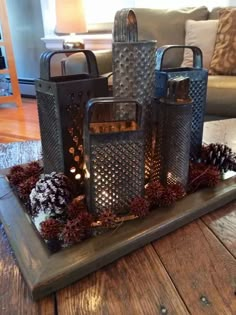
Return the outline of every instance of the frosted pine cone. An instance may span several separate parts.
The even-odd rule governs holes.
[[[70,187],[68,178],[64,174],[60,173],[53,172],[50,174],[41,175],[40,178],[36,184],[34,190],[33,188],[30,194],[30,198],[31,206],[33,211],[38,212],[42,210],[46,213],[51,217],[58,217],[63,216],[66,208],[68,204],[72,198],[71,188]]]

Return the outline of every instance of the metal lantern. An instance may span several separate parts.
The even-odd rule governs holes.
[[[159,104],[158,102],[157,124],[155,140],[155,150],[153,162],[153,180],[159,179],[163,185],[180,183],[185,186],[188,180],[190,144],[192,114],[192,102],[188,95],[189,79],[179,77],[181,78],[169,79],[168,82],[168,93],[165,98],[161,98]]]
[[[66,54],[65,50],[61,51],[46,51],[41,55],[40,64],[40,79],[36,80],[36,94],[37,100],[41,135],[44,166],[44,170],[47,174],[53,171],[62,172],[70,178],[77,192],[79,191],[83,182],[83,167],[84,163],[83,152],[83,122],[85,107],[88,100],[93,97],[108,95],[108,86],[107,79],[99,76],[96,60],[94,55],[91,51],[85,50],[70,50],[69,53],[80,52],[85,54],[87,60],[89,72],[88,74],[81,74],[56,77],[52,77],[50,71],[50,66],[51,58],[56,54]]]
[[[136,196],[142,196],[144,191],[144,148],[143,131],[141,123],[141,105],[134,100],[125,98],[110,98],[99,98],[91,99],[87,104],[84,123],[84,139],[85,161],[85,178],[86,196],[88,208],[93,212],[98,213],[103,210],[109,209],[118,213],[127,211],[131,200]],[[91,122],[92,118],[93,110],[105,104],[107,108],[114,108],[124,103],[129,105],[129,107],[133,106],[134,115],[135,119],[127,120],[110,120]]]
[[[145,142],[145,177],[149,178],[150,172],[152,153],[151,147],[152,137],[151,115],[152,111],[152,100],[154,92],[155,59],[156,49],[156,41],[152,40],[146,41],[138,41],[138,30],[136,18],[134,11],[129,9],[123,9],[116,13],[114,22],[113,39],[114,40],[112,48],[113,52],[113,95],[116,97],[129,97],[137,99],[142,106],[143,112],[142,118],[143,122]],[[128,104],[122,104],[116,112],[117,117],[124,119],[128,119],[132,118],[132,112]]]
[[[189,95],[192,99],[193,102],[192,107],[192,127],[191,136],[190,155],[192,159],[199,159],[202,142],[203,128],[206,100],[207,88],[208,74],[207,70],[202,68],[202,54],[201,50],[197,47],[193,46],[171,45],[161,46],[157,51],[156,81],[155,93],[157,98],[163,97],[166,92],[167,83],[168,79],[172,78],[185,77],[190,79],[190,88]],[[171,49],[177,49],[175,48],[181,49],[185,48],[192,50],[193,54],[193,67],[187,68],[178,68],[162,69],[163,64],[163,60],[166,52]]]

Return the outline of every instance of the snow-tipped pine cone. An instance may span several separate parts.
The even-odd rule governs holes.
[[[40,178],[36,184],[34,190],[33,188],[30,194],[30,199],[32,210],[37,213],[41,210],[48,214],[51,217],[57,217],[64,216],[67,205],[71,201],[72,197],[71,189],[68,178],[62,173],[53,172],[50,174],[44,174],[40,176]]]

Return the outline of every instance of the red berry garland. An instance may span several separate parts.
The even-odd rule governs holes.
[[[106,210],[101,211],[100,215],[99,213],[98,221],[100,221],[102,222],[102,226],[109,228],[112,228],[116,226],[118,224],[114,221],[116,221],[117,216],[114,212],[109,209],[104,209]]]
[[[83,229],[88,230],[90,229],[91,225],[92,221],[93,223],[93,218],[91,214],[86,211],[82,211],[82,213],[81,211],[77,217],[77,218],[80,223],[80,225]]]
[[[22,199],[28,199],[29,195],[31,192],[31,191],[35,186],[39,178],[38,176],[32,176],[26,179],[26,180],[22,182],[18,185],[18,189],[19,197]]]
[[[175,184],[171,184],[167,186],[175,193],[176,200],[182,199],[185,195],[186,197],[186,191],[184,187],[181,183],[177,183]]]
[[[164,186],[158,181],[153,181],[148,184],[145,190],[145,194],[147,198],[150,203],[151,206],[155,206],[158,205],[159,200],[164,190]]]
[[[40,233],[45,240],[57,240],[62,230],[63,224],[59,221],[55,219],[51,218],[48,219],[40,224]]]
[[[144,217],[148,215],[149,213],[150,203],[145,198],[138,196],[139,197],[135,197],[131,202],[130,207],[130,212],[136,216],[140,217]]]
[[[84,202],[84,200],[78,200],[80,201],[74,200],[68,205],[67,212],[67,214],[69,219],[74,219],[82,212],[87,211],[87,208]]]
[[[198,189],[208,187],[212,187],[216,186],[219,182],[220,178],[220,171],[217,167],[200,163],[195,163],[190,165],[189,174],[189,176],[188,191],[193,192],[197,190]]]
[[[25,175],[26,177],[30,177],[36,175],[40,175],[41,171],[42,173],[42,168],[38,162],[36,161],[32,161],[34,162],[29,163],[24,170]]]
[[[63,240],[65,244],[70,245],[77,243],[85,239],[87,236],[88,235],[86,230],[81,227],[81,221],[77,218],[73,220],[68,220],[63,229],[61,235]]]
[[[172,188],[168,187],[166,187],[163,192],[161,196],[158,201],[158,206],[163,207],[168,207],[172,205],[176,200],[176,196],[175,192]]]

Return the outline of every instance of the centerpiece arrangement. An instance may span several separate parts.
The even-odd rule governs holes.
[[[222,175],[229,170],[236,171],[236,156],[228,146],[215,143],[202,146],[202,133],[207,81],[207,72],[202,69],[201,52],[197,47],[193,48],[195,63],[193,68],[164,71],[160,65],[165,52],[171,47],[163,47],[157,50],[157,67],[155,71],[156,57],[156,41],[138,41],[136,16],[132,10],[125,9],[117,12],[114,24],[113,67],[113,97],[108,96],[108,86],[106,77],[99,76],[95,57],[91,51],[83,50],[78,52],[84,53],[88,64],[89,73],[62,77],[50,77],[50,61],[53,55],[60,52],[45,52],[41,57],[41,70],[40,79],[36,81],[36,87],[43,155],[43,162],[36,162],[12,167],[7,176],[13,193],[9,195],[9,186],[6,182],[2,187],[3,194],[0,199],[4,208],[8,206],[9,210],[1,209],[1,218],[6,227],[12,226],[7,232],[23,273],[34,297],[39,298],[80,278],[121,256],[163,235],[235,198],[235,187],[230,188],[221,181]],[[22,255],[20,238],[24,239],[24,247],[29,255]]]

